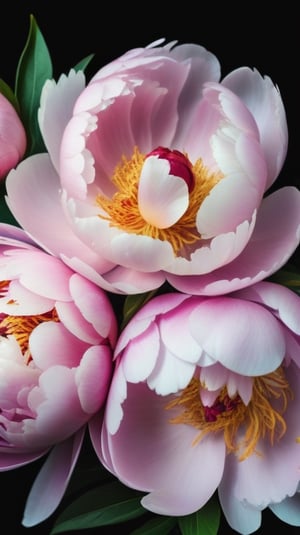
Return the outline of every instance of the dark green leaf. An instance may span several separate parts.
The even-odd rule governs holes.
[[[182,535],[217,535],[220,523],[220,508],[217,499],[212,498],[207,504],[198,511],[193,514],[186,516],[178,518],[178,522]]]
[[[168,517],[158,515],[144,523],[138,528],[130,532],[130,535],[166,535],[171,532],[171,530],[175,527],[177,523],[177,519],[173,517]]]
[[[141,294],[129,295],[126,297],[123,309],[123,322],[121,326],[122,330],[136,312],[148,301],[156,294],[156,290],[151,291],[146,293]]]
[[[283,269],[277,272],[268,279],[269,281],[277,283],[285,286],[299,293],[300,291],[300,273],[295,272]]]
[[[84,71],[94,57],[94,54],[90,54],[90,55],[83,59],[78,63],[75,65],[74,69],[76,72],[81,70]]]
[[[122,485],[117,481],[113,481],[91,490],[83,494],[77,499],[72,502],[57,519],[49,535],[77,529],[77,530],[97,527],[112,524],[117,524],[143,515],[147,511],[141,506],[140,501],[143,495]]]
[[[5,198],[6,192],[5,185],[5,181],[3,178],[0,185],[0,219],[1,223],[5,223],[12,224],[18,226],[19,226],[9,209],[6,203]]]
[[[30,17],[30,28],[27,41],[18,63],[16,78],[15,94],[19,104],[20,110],[20,116],[26,130],[28,143],[26,156],[44,151],[45,149],[39,127],[37,114],[40,103],[41,90],[44,84],[47,80],[52,78],[52,64],[48,49],[44,39],[32,14]]]
[[[15,95],[13,91],[10,87],[4,80],[0,79],[0,93],[2,93],[10,102],[16,110],[19,115],[19,107],[18,102]]]

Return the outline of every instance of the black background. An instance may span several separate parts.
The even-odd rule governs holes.
[[[52,57],[55,78],[69,69],[88,54],[95,53],[95,57],[87,72],[93,73],[99,68],[131,48],[145,46],[163,36],[167,41],[192,42],[200,44],[216,54],[222,64],[222,76],[240,66],[254,67],[263,75],[268,75],[279,87],[286,109],[289,131],[289,147],[286,161],[275,187],[300,184],[299,155],[299,66],[299,18],[295,8],[288,2],[280,4],[280,12],[272,2],[266,9],[263,4],[223,2],[200,3],[186,0],[176,5],[172,2],[131,2],[124,0],[120,3],[109,0],[102,2],[85,0],[77,3],[61,1],[6,1],[1,5],[0,20],[0,77],[13,87],[18,60],[26,41],[29,29],[30,14],[33,14],[45,39]],[[1,502],[1,533],[31,535],[48,535],[54,520],[55,515],[39,526],[32,528],[21,528],[22,513],[28,491],[39,466],[38,462],[29,466],[0,474]],[[264,512],[262,528],[255,535],[270,535],[274,532],[299,535],[300,529],[291,527],[279,521],[269,512]],[[102,528],[72,532],[77,535],[86,534],[126,533],[125,527],[119,526],[111,530]],[[223,522],[218,535],[235,535],[234,531]]]

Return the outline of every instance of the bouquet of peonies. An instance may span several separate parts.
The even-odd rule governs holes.
[[[243,535],[259,530],[265,508],[288,525],[300,527],[300,270],[292,261],[300,241],[300,191],[294,186],[275,187],[287,155],[288,129],[281,93],[269,77],[247,67],[237,68],[221,80],[219,60],[200,44],[165,43],[163,39],[129,51],[86,78],[85,71],[93,56],[86,57],[54,81],[50,54],[35,19],[31,16],[28,38],[17,67],[15,88],[0,80],[0,171],[1,181],[0,266],[0,469],[5,472],[44,458],[25,505],[23,526],[34,526],[54,515],[52,534],[125,522],[133,534],[218,534],[221,514],[232,529]]]

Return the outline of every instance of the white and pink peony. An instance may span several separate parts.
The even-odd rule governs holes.
[[[83,73],[72,70],[55,81],[48,80],[43,89],[39,114],[39,124],[48,153],[31,156],[10,172],[7,181],[7,202],[17,221],[45,249],[104,289],[115,293],[134,294],[156,289],[167,281],[176,289],[199,295],[224,294],[247,286],[265,278],[284,265],[299,244],[300,220],[300,193],[297,188],[288,186],[269,193],[285,162],[288,139],[286,116],[280,93],[269,77],[247,67],[237,68],[221,80],[219,62],[213,54],[197,44],[164,43],[161,39],[145,48],[133,49],[100,69],[87,84]]]
[[[230,526],[239,533],[247,535],[256,531],[261,523],[261,512],[267,507],[288,524],[300,526],[299,492],[300,476],[300,297],[285,287],[269,282],[260,282],[253,286],[224,296],[192,296],[175,293],[163,294],[152,299],[138,311],[121,333],[115,349],[116,366],[107,400],[100,439],[99,430],[102,420],[92,422],[91,434],[95,449],[104,466],[128,486],[146,493],[141,502],[145,508],[158,514],[177,516],[188,515],[200,509],[217,490],[224,514]]]
[[[43,520],[53,512],[62,497],[74,468],[89,421],[104,405],[112,374],[112,351],[116,341],[117,323],[111,303],[103,290],[69,268],[60,259],[48,254],[34,246],[22,230],[9,225],[0,224],[0,471],[7,471],[29,463],[47,454],[46,461],[32,488],[25,513],[24,525],[30,526]]]

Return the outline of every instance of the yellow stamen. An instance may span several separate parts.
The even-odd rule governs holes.
[[[193,443],[198,443],[203,437],[209,433],[223,432],[227,452],[237,454],[240,461],[244,460],[254,453],[259,454],[256,448],[259,439],[267,437],[273,446],[275,439],[280,440],[286,431],[286,424],[283,415],[287,408],[289,400],[294,397],[281,366],[275,371],[265,376],[254,378],[253,383],[252,397],[248,405],[244,404],[241,398],[237,395],[233,398],[229,397],[226,386],[223,388],[212,407],[204,407],[200,398],[200,381],[194,377],[187,387],[182,391],[180,395],[167,404],[166,409],[183,408],[175,417],[170,419],[171,424],[188,424],[198,429],[199,433]],[[275,409],[272,403],[275,399],[280,401],[281,407]],[[238,440],[238,430],[242,430],[243,438]],[[208,417],[212,412],[213,418]]]
[[[34,328],[40,324],[47,321],[54,321],[58,323],[59,319],[55,308],[45,314],[33,316],[13,316],[7,315],[0,322],[0,334],[3,336],[13,335],[20,347],[26,363],[27,365],[32,359],[29,350],[29,337]]]
[[[224,176],[220,173],[215,173],[211,174],[203,164],[202,159],[197,160],[192,169],[195,179],[195,186],[190,193],[188,209],[176,223],[171,227],[163,229],[158,228],[146,222],[141,215],[138,206],[138,185],[141,172],[146,156],[141,153],[136,146],[130,160],[123,156],[120,164],[116,168],[111,181],[116,185],[117,191],[110,200],[102,195],[98,195],[96,199],[97,204],[105,211],[106,215],[99,214],[100,217],[109,221],[110,225],[121,229],[128,233],[147,236],[164,241],[168,241],[171,245],[176,256],[183,250],[186,245],[191,245],[201,238],[196,227],[196,218],[200,205],[211,190]]]
[[[3,280],[5,281],[0,281],[0,297],[2,297],[6,295],[9,284],[9,281],[7,280]]]

